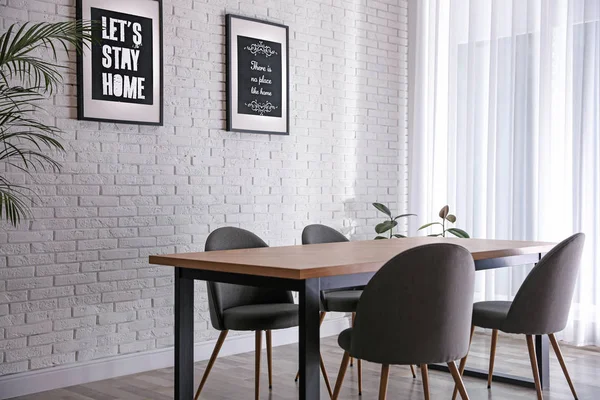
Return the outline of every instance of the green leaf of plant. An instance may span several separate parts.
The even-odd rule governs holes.
[[[436,225],[443,225],[439,222],[430,222],[432,223],[428,223],[424,225],[417,229],[420,230],[425,229],[431,226]]]
[[[406,238],[406,237],[405,235],[397,234],[392,235],[397,238]]]
[[[455,223],[456,221],[456,216],[452,214],[448,214],[446,217],[446,221],[447,220],[452,223]]]
[[[375,228],[376,233],[380,234],[385,232],[395,227],[398,223],[395,221],[384,221],[384,222],[377,224]]]
[[[380,203],[372,203],[373,206],[378,210],[389,216],[391,219],[392,217],[392,216],[391,212],[388,207]]]
[[[430,237],[438,237],[443,235],[441,234],[431,234],[426,236]]]
[[[51,93],[62,83],[62,76],[57,70],[64,67],[55,63],[58,59],[55,45],[61,45],[69,55],[69,44],[79,52],[92,41],[94,32],[99,32],[100,24],[87,21],[75,20],[71,21],[52,23],[44,22],[33,24],[29,23],[23,24],[19,30],[14,33],[12,25],[0,38],[0,67],[2,71],[1,78],[5,83],[9,82],[10,78],[14,78],[38,88],[42,91]],[[33,51],[41,47],[48,49],[50,53],[48,57],[40,57]]]
[[[463,230],[458,228],[450,228],[446,230],[446,231],[451,233],[456,236],[460,238],[470,238],[469,234]]]
[[[393,218],[395,220],[406,217],[411,216],[418,216],[415,214],[410,213],[408,214],[402,214],[397,216]]]
[[[378,240],[387,239],[387,237],[382,236],[378,236],[374,238],[374,240]]]
[[[68,67],[57,54],[56,47],[62,47],[69,56],[73,50],[80,52],[93,41],[95,33],[100,33],[101,24],[87,21],[75,20],[55,23],[42,22],[33,24],[11,25],[0,37],[0,162],[29,174],[39,169],[55,172],[60,169],[60,163],[54,158],[65,150],[59,139],[60,130],[56,127],[45,123],[43,119],[39,119],[37,113],[42,108],[38,104],[62,85],[62,71],[67,71]],[[35,191],[13,184],[0,174],[0,220],[6,219],[14,226],[18,225],[22,219],[30,215],[29,207],[33,200],[30,195],[35,196]],[[41,53],[37,52],[40,48],[48,51]]]
[[[446,218],[449,213],[449,207],[450,206],[446,205],[440,210],[439,215],[439,217],[443,219]]]
[[[21,198],[23,195],[22,190],[30,190],[19,186],[12,186],[6,185],[5,180],[1,178],[0,187],[0,219],[7,219],[15,228],[21,221],[21,219],[30,215],[30,210],[28,204]]]

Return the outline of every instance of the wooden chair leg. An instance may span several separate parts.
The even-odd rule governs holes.
[[[554,334],[548,334],[549,338],[555,353],[557,357],[563,372],[570,388],[574,398],[576,400],[578,399],[575,389],[569,374],[561,351],[557,340],[556,339]]]
[[[422,380],[424,392],[424,398],[425,400],[429,400],[430,398],[429,390],[428,377],[428,368],[427,364],[423,364],[419,367],[421,368]]]
[[[269,389],[272,389],[272,331],[267,329],[266,333],[267,355],[268,367],[268,371]]]
[[[195,395],[194,400],[198,399],[203,388],[205,384],[209,374],[216,360],[220,350],[226,337],[228,333],[228,329],[220,332],[220,334],[215,345],[213,352],[210,358],[200,384]]]
[[[359,358],[357,361],[358,367],[358,386],[359,396],[363,395],[362,394],[362,362]]]
[[[258,400],[260,396],[260,363],[261,359],[262,339],[262,331],[258,329],[255,333],[255,400]]]
[[[416,378],[416,375],[415,370],[413,365],[411,363],[410,367],[413,378]]]
[[[320,364],[321,370],[329,396],[330,396],[331,399],[333,397],[333,393],[328,376],[328,375],[326,371],[324,362],[322,357],[320,354]]]
[[[379,396],[379,400],[386,400],[387,394],[388,381],[389,373],[389,364],[384,364],[386,365],[382,365],[380,381]]]
[[[461,360],[459,367],[459,372],[461,376],[461,378],[463,374],[465,369],[468,355],[468,351],[467,353]],[[470,347],[474,333],[475,327],[476,326],[472,325],[470,333],[469,349],[470,351]],[[453,390],[452,400],[455,400],[458,393],[458,389],[455,384],[454,392]]]
[[[452,375],[459,392],[461,396],[462,400],[469,400],[469,396],[468,395],[461,376],[457,367],[454,361],[452,361],[447,364]]]
[[[355,312],[352,313],[351,326],[354,327],[355,322],[355,318],[356,314]],[[353,367],[354,358],[352,357],[350,357],[350,367]]]
[[[326,315],[326,312],[322,311],[320,314],[320,319],[319,326],[321,326]],[[299,369],[295,377],[295,382],[297,382],[299,378],[300,374]],[[325,375],[327,375],[323,367],[322,370],[323,371],[325,380],[328,381],[328,377]]]
[[[530,361],[534,378],[535,386],[538,400],[543,400],[543,397],[540,380],[538,367],[537,364],[536,353],[533,339],[532,335],[526,335],[527,344],[528,348]]]
[[[358,388],[359,396],[362,395],[362,364],[361,360],[357,360],[358,370]],[[352,327],[354,327],[356,314],[354,311],[352,314]],[[350,365],[352,368],[353,364],[354,358],[350,356]]]
[[[494,365],[496,349],[497,342],[498,336],[498,329],[494,329],[492,332],[491,342],[490,355],[489,363],[488,382],[488,389],[491,388],[491,384],[492,382]]]
[[[344,354],[341,363],[340,368],[336,382],[335,388],[333,393],[332,400],[336,400],[338,399],[341,388],[344,378],[349,362],[350,357],[349,352],[344,352]]]

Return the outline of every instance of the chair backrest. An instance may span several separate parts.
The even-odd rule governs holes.
[[[455,361],[466,355],[468,351],[474,289],[475,266],[472,256],[464,247],[447,243],[439,243],[417,247],[399,254],[386,263],[374,276],[363,291],[357,310],[351,345],[351,354],[357,358],[383,364],[422,364]]]
[[[531,334],[545,334],[558,332],[564,329],[566,325],[579,269],[585,238],[584,233],[578,233],[564,240],[547,253],[531,271],[526,278],[515,297],[502,330],[512,333]]]
[[[293,303],[293,298],[290,291],[213,282],[207,282],[209,308],[210,312],[211,322],[214,328],[220,330],[226,329],[223,323],[223,311],[233,307],[256,304],[285,303]],[[243,229],[232,227],[225,227],[214,230],[208,237],[205,246],[205,251],[211,251],[269,247],[264,241],[252,232]]]
[[[303,230],[302,235],[302,244],[309,244],[332,243],[339,242],[345,242],[349,241],[345,236],[336,230],[327,226],[319,224],[314,224],[306,226]]]
[[[305,227],[302,233],[302,245],[332,243],[347,242],[350,240],[338,231],[330,227],[319,224],[313,224]],[[362,286],[354,288],[352,287],[340,289],[326,290],[321,291],[320,296],[320,305],[321,309],[325,309],[324,304],[324,295],[327,293],[343,290],[344,291],[362,288]]]

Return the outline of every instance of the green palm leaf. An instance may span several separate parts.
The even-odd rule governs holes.
[[[28,205],[19,195],[23,195],[23,191],[14,186],[10,186],[0,185],[0,219],[6,219],[14,226],[18,225],[23,217],[29,215],[30,213]]]
[[[99,24],[77,20],[69,22],[24,24],[19,27],[15,24],[11,26],[0,37],[0,162],[29,174],[39,170],[60,171],[60,164],[52,157],[58,152],[63,152],[64,148],[59,139],[60,130],[54,126],[48,125],[36,118],[36,113],[42,110],[38,103],[54,92],[62,81],[61,70],[67,68],[58,63],[57,48],[62,48],[69,55],[74,51],[79,52],[92,41]],[[30,194],[36,195],[29,189],[13,184],[0,175],[0,219],[5,219],[15,226],[19,224],[23,218],[29,215]]]
[[[57,63],[57,45],[61,46],[69,55],[70,48],[76,51],[80,51],[92,41],[94,32],[99,26],[94,23],[77,20],[57,23],[48,23],[44,22],[33,24],[25,23],[17,30],[15,25],[10,26],[6,32],[0,36],[0,77],[4,83],[8,85],[9,79],[15,78],[27,85],[31,85],[52,93],[63,79],[58,69],[65,68]],[[38,51],[42,47],[48,49],[50,53],[51,61],[41,56]]]

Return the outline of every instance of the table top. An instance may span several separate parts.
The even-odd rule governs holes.
[[[149,263],[195,269],[293,279],[302,279],[371,272],[375,272],[386,262],[399,253],[417,246],[433,243],[454,243],[464,247],[471,252],[475,261],[547,252],[556,244],[545,242],[517,241],[505,240],[444,238],[433,237],[414,237],[399,239],[356,241],[336,243],[258,248],[220,251],[188,253],[150,256]]]

